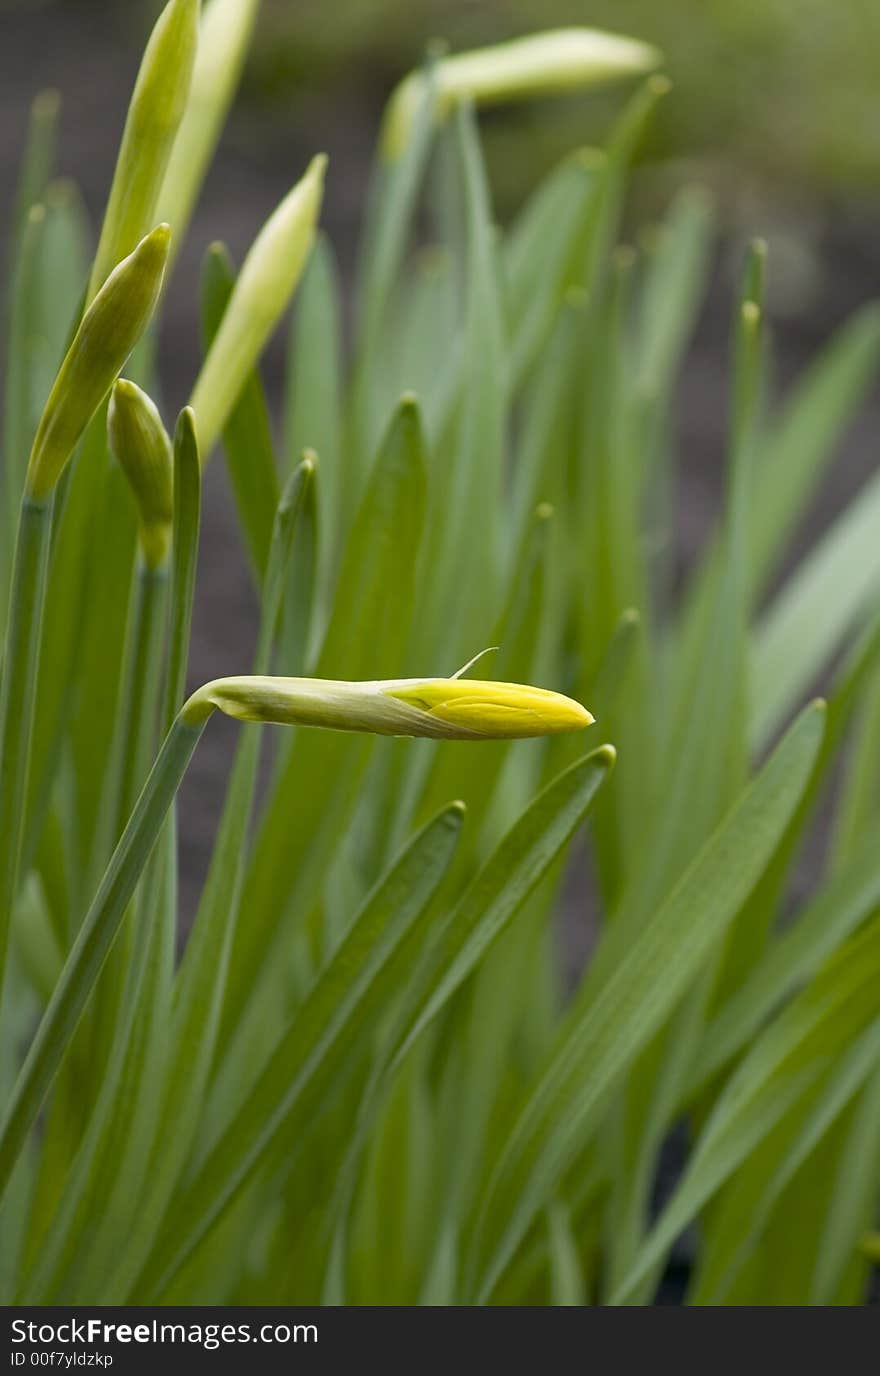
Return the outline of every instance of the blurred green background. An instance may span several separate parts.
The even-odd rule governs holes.
[[[457,49],[500,40],[542,27],[588,23],[647,39],[662,48],[676,90],[659,119],[650,153],[653,157],[704,161],[724,184],[736,170],[769,192],[833,197],[875,191],[880,160],[880,5],[870,0],[331,0],[266,0],[264,20],[247,85],[252,98],[286,105],[289,100],[318,98],[329,114],[352,87],[369,86],[381,97],[399,73],[418,61],[428,37],[440,36]],[[521,107],[489,123],[499,177],[511,192],[549,150],[570,145],[573,127],[583,123],[583,102],[573,100]],[[592,100],[591,129],[601,136],[602,104]]]
[[[880,158],[880,4],[875,0],[263,0],[263,13],[245,84],[245,97],[255,111],[272,112],[285,124],[299,113],[331,124],[356,106],[379,108],[398,75],[419,61],[429,39],[441,37],[457,50],[556,25],[591,24],[644,38],[662,48],[676,90],[657,123],[648,157],[698,164],[730,193],[734,177],[768,195],[819,198],[876,196]],[[548,154],[584,137],[601,139],[603,123],[616,98],[543,102],[494,115],[487,123],[502,200],[515,197]],[[12,55],[17,38],[16,13],[66,13],[86,20],[99,13],[106,28],[138,45],[159,8],[158,0],[0,0],[7,57]],[[44,28],[45,44],[56,49],[69,47],[67,39]]]

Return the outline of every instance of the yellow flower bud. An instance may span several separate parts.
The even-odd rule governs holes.
[[[27,496],[38,502],[48,498],[85,429],[108,392],[149,321],[159,296],[168,254],[170,231],[168,225],[160,225],[142,240],[135,250],[114,269],[85,313],[60,368],[37,429],[29,461],[26,485]]]
[[[313,243],[322,199],[326,157],[320,154],[313,159],[307,171],[265,224],[245,259],[222,320],[195,385],[190,403],[194,412],[201,454],[206,461],[244,384],[288,302],[300,278]]]
[[[509,683],[454,679],[351,681],[298,678],[243,676],[216,680],[201,687],[183,708],[183,716],[194,723],[203,721],[215,708],[239,720],[368,732],[375,734],[465,740],[533,737],[579,730],[593,723],[593,716],[576,701],[550,690]]]
[[[663,59],[654,47],[632,39],[587,28],[571,28],[544,32],[444,58],[435,65],[437,118],[444,119],[459,100],[470,99],[481,106],[594,86],[653,70]],[[390,160],[398,158],[405,147],[425,89],[424,73],[412,72],[397,87],[389,101],[384,118],[381,143],[383,155]]]
[[[173,519],[173,464],[171,443],[156,407],[150,397],[132,382],[119,378],[112,391],[108,411],[108,435],[111,449],[129,481],[138,509],[141,548],[146,566],[157,569],[165,560],[170,547]]]
[[[389,695],[429,715],[433,721],[485,737],[526,737],[563,733],[582,729],[592,724],[594,718],[580,703],[555,691],[520,684],[455,678],[407,682],[385,690]]]

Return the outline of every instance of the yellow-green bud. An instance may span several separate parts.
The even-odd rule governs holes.
[[[120,378],[112,389],[108,411],[108,436],[111,449],[129,481],[138,510],[140,544],[145,564],[150,568],[158,568],[164,563],[170,547],[173,521],[173,463],[171,443],[156,406],[148,395],[132,382]]]
[[[413,679],[352,682],[320,679],[246,676],[215,680],[196,691],[183,708],[184,717],[194,722],[203,721],[215,708],[239,720],[306,726],[398,736],[428,737],[437,739],[468,740],[532,737],[576,731],[592,724],[593,716],[578,702],[553,691],[518,684],[460,679]]]
[[[179,250],[236,90],[260,0],[211,0],[205,6],[199,31],[198,47],[186,108],[165,173],[157,204],[157,216],[173,224],[175,232],[175,251]]]
[[[156,204],[176,136],[186,106],[198,40],[199,0],[170,0],[157,21],[147,45],[130,103],[89,285],[88,300],[92,299],[116,264],[131,251],[156,219]]]
[[[500,103],[602,84],[652,70],[663,60],[654,47],[632,39],[587,28],[571,28],[549,31],[444,58],[437,63],[434,74],[438,119],[445,118],[458,101],[469,98],[479,105]],[[397,87],[389,101],[383,123],[381,146],[383,155],[390,160],[397,158],[406,146],[425,89],[423,72],[412,72]]]
[[[305,175],[279,205],[257,236],[244,262],[220,324],[198,378],[190,402],[195,415],[201,455],[206,461],[244,384],[289,301],[300,278],[313,243],[322,197],[326,157],[320,154],[313,159]]]
[[[29,460],[26,487],[27,495],[35,501],[45,500],[53,489],[85,429],[111,387],[150,320],[160,293],[168,254],[170,231],[168,225],[160,225],[142,240],[135,250],[114,269],[85,313],[60,368],[39,424]]]

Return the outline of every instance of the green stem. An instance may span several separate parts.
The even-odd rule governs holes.
[[[162,658],[168,578],[167,566],[156,569],[139,567],[136,578],[132,656],[128,679],[129,689],[121,729],[123,744],[120,756],[119,789],[116,838],[121,832],[123,824],[130,814],[155,754],[160,675],[158,671]]]
[[[37,503],[26,498],[22,502],[12,576],[0,702],[0,985],[2,989],[12,912],[17,891],[33,727],[42,618],[46,588],[52,512],[52,501]]]
[[[60,976],[20,1074],[0,1130],[0,1198],[6,1187],[13,1167],[61,1063],[123,919],[125,912],[206,723],[178,717],[174,722],[108,866],[103,879]]]
[[[155,754],[158,722],[158,700],[168,574],[166,565],[154,570],[140,563],[136,573],[130,613],[130,622],[107,793],[104,801],[88,892],[93,893],[134,805]],[[134,922],[126,921],[96,989],[90,1057],[96,1066],[105,1063],[116,1038],[113,1030],[120,1012],[119,1001],[130,997],[124,993],[132,949]]]

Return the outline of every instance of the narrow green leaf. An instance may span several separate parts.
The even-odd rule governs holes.
[[[124,1236],[125,1265],[113,1268],[112,1293],[124,1295],[126,1283],[143,1265],[182,1167],[189,1156],[200,1117],[207,1075],[211,1064],[246,853],[246,841],[259,758],[260,730],[250,728],[241,737],[208,877],[176,983],[173,1006],[168,1012],[170,1045],[179,1051],[157,1072],[146,1045],[130,1056],[120,1093],[109,1096],[103,1122],[92,1122],[77,1163],[80,1178],[101,1190],[109,1206],[90,1233],[87,1269],[79,1262],[69,1282],[77,1286],[73,1294],[87,1294],[89,1277],[105,1288],[110,1256],[118,1252]],[[311,474],[308,464],[297,469],[287,484],[276,520],[266,578],[266,590],[254,671],[267,672],[296,521]],[[42,1248],[32,1285],[36,1294],[45,1296],[51,1272],[47,1267],[53,1244],[62,1261],[69,1236],[75,1241],[75,1178],[68,1181],[60,1215]],[[128,1112],[137,1123],[131,1107],[151,1095],[154,1099],[155,1141],[133,1142],[122,1160],[115,1124]],[[80,1209],[88,1206],[88,1194],[82,1188]],[[115,1170],[106,1154],[116,1147]],[[150,931],[141,931],[138,938],[146,946]],[[149,1174],[143,1178],[151,1155]]]
[[[875,1219],[878,1194],[876,1163],[880,1149],[880,1073],[875,1069],[847,1127],[834,1179],[828,1192],[825,1225],[817,1248],[816,1263],[811,1285],[810,1300],[814,1305],[828,1305],[838,1302],[846,1273],[852,1269],[853,1259],[867,1226]]]
[[[424,504],[425,479],[423,443],[417,407],[412,399],[404,399],[392,421],[345,552],[330,619],[316,669],[317,677],[349,675],[366,678],[384,677],[398,667],[411,618]],[[224,1020],[228,1031],[253,993],[256,974],[267,960],[295,896],[301,924],[311,909],[330,849],[336,843],[342,822],[354,806],[356,782],[367,761],[370,739],[304,731],[293,740],[278,775],[256,840],[245,886],[243,909],[248,915],[236,934]]]
[[[729,1080],[706,1125],[682,1179],[612,1301],[624,1304],[642,1276],[649,1272],[694,1214],[775,1125],[802,1100],[826,1069],[872,1021],[876,1025],[878,1011],[877,978],[880,971],[880,924],[876,921],[835,956],[817,977],[767,1029]],[[863,1076],[875,1060],[873,1050],[868,1064],[860,1067]],[[846,1087],[855,1090],[849,1077]]]
[[[368,461],[380,434],[383,418],[375,409],[373,381],[394,284],[405,253],[419,191],[434,136],[432,112],[434,100],[433,61],[428,64],[425,89],[404,154],[392,164],[377,163],[371,178],[356,286],[356,332],[350,410],[344,443],[349,476],[342,492],[343,531],[347,528],[363,492]]]
[[[779,418],[764,443],[751,540],[751,574],[760,591],[775,568],[787,542],[805,512],[840,439],[880,370],[880,308],[869,304],[845,323],[796,385]]]
[[[12,911],[17,896],[31,760],[31,741],[34,727],[40,643],[51,533],[52,501],[47,502],[22,501],[17,532],[0,690],[0,1000],[2,995]]]
[[[10,260],[14,265],[21,253],[21,242],[29,212],[43,198],[55,164],[58,119],[61,106],[59,93],[53,89],[45,89],[36,96],[31,106],[23,157],[19,171],[12,214]]]
[[[554,1201],[547,1209],[547,1226],[549,1238],[551,1275],[550,1280],[552,1305],[578,1308],[586,1303],[585,1284],[569,1211],[562,1201]]]
[[[757,624],[752,649],[750,734],[754,748],[762,748],[812,683],[863,611],[880,583],[880,548],[876,536],[880,514],[880,475],[870,480],[793,573]]]
[[[290,469],[305,449],[316,452],[321,459],[323,499],[322,534],[329,551],[333,552],[338,528],[339,489],[344,479],[340,466],[343,460],[340,441],[342,378],[341,309],[339,271],[330,241],[324,234],[318,234],[301,286],[288,340],[284,425],[284,464]]]
[[[82,1016],[141,873],[150,854],[203,727],[178,721],[166,741],[126,828],[66,962],[25,1061],[0,1126],[0,1195],[4,1191],[14,1166]]]
[[[602,155],[589,148],[570,154],[534,194],[509,233],[503,249],[502,268],[505,281],[510,350],[510,374],[514,388],[526,376],[548,336],[567,291],[579,282],[583,252],[583,241],[589,227],[603,162]]]
[[[352,1048],[360,1044],[385,1010],[387,994],[396,986],[401,972],[395,956],[430,901],[451,862],[464,814],[460,804],[446,809],[414,839],[370,895],[283,1036],[228,1129],[170,1209],[165,1229],[146,1273],[138,1282],[137,1293],[161,1294],[180,1265],[252,1174],[297,1135],[308,1113]]]
[[[267,407],[259,375],[256,368],[247,380],[223,428],[223,444],[233,492],[252,569],[259,586],[265,573],[275,513],[279,498],[279,485]],[[206,353],[215,338],[234,287],[235,269],[224,245],[214,244],[208,249],[203,263],[201,288],[204,343]]]
[[[692,1089],[702,1085],[744,1046],[774,1008],[830,955],[880,904],[880,861],[873,836],[867,839],[856,856],[840,870],[773,944],[714,1017],[701,1035],[699,1051],[693,1071]]]
[[[485,643],[501,611],[503,469],[506,395],[508,378],[503,316],[486,181],[471,111],[462,110],[455,116],[465,189],[468,249],[462,395],[457,409],[451,453],[442,468],[436,466],[431,474],[431,541],[427,561],[432,570],[429,605],[424,626],[447,625],[447,653],[463,660],[473,653],[473,646]],[[464,606],[459,591],[466,582],[471,592]],[[428,652],[424,639],[418,651]]]
[[[721,1198],[719,1211],[706,1238],[698,1283],[693,1292],[694,1304],[722,1304],[766,1228],[772,1227],[774,1205],[833,1127],[876,1066],[880,1052],[880,1022],[868,1026],[838,1058],[803,1105],[796,1105],[750,1155]]]
[[[200,527],[201,475],[200,458],[192,411],[187,407],[180,413],[175,430],[173,447],[174,469],[174,498],[173,551],[171,593],[171,621],[163,719],[168,730],[186,695],[186,680]]]
[[[718,944],[772,854],[809,777],[822,737],[824,712],[816,706],[806,711],[697,855],[665,902],[636,934],[615,923],[590,971],[583,998],[579,998],[547,1065],[538,1078],[508,1138],[485,1197],[476,1236],[469,1292],[485,1302],[533,1217],[551,1195],[559,1176],[595,1125],[600,1111],[634,1059],[659,1029]]]
[[[675,198],[662,224],[653,232],[648,249],[648,259],[639,320],[639,366],[638,389],[644,401],[657,402],[667,398],[691,335],[706,283],[713,222],[712,203],[701,188],[692,187],[683,189]]]
[[[399,1066],[411,1047],[496,942],[526,898],[531,893],[582,822],[616,757],[612,746],[603,745],[567,769],[543,790],[508,832],[464,894],[457,908],[437,929],[433,945],[426,955],[423,970],[417,972],[405,997],[404,1012],[398,1015],[399,1029],[391,1065]]]

